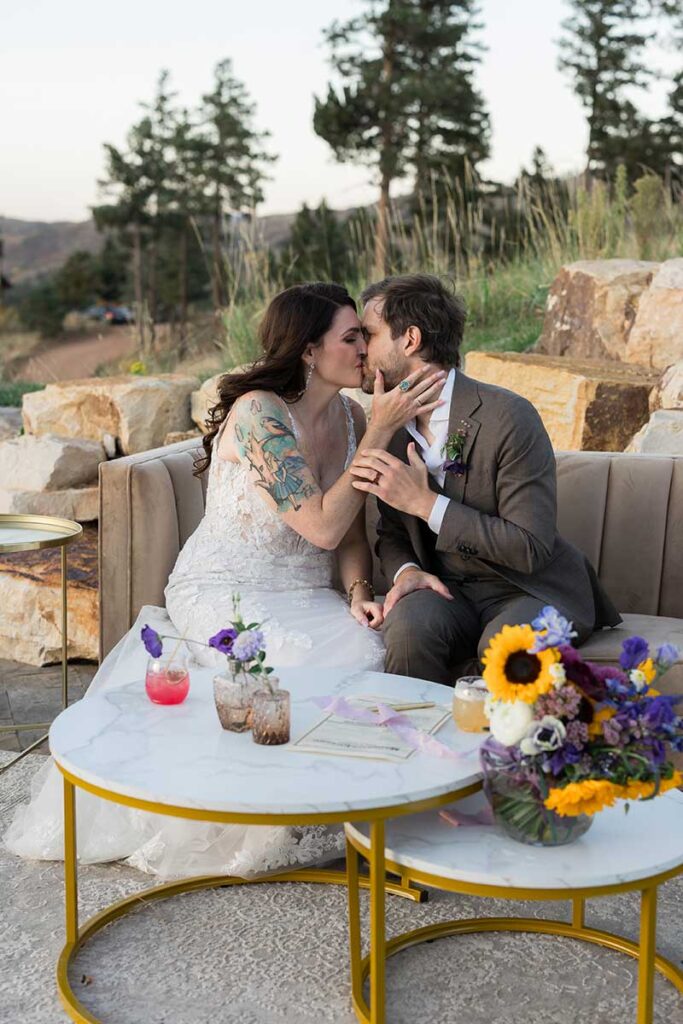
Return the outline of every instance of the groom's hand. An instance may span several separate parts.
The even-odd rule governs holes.
[[[428,520],[437,496],[428,486],[427,468],[415,449],[415,445],[412,441],[407,447],[408,465],[382,449],[366,449],[357,454],[350,466],[350,472],[354,476],[353,487],[372,494],[397,510]]]
[[[413,567],[409,567],[402,571],[386,596],[383,607],[384,619],[401,598],[414,591],[424,589],[431,589],[448,600],[453,600],[453,596],[443,582],[436,576]]]

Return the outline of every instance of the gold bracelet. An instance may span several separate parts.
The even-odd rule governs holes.
[[[368,580],[361,578],[356,578],[351,584],[348,591],[348,602],[351,606],[354,591],[357,586],[362,585],[366,587],[370,594],[370,600],[373,600],[375,596],[374,586]]]

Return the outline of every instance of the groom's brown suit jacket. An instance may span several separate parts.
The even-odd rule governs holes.
[[[616,625],[621,619],[584,554],[558,534],[556,524],[556,464],[550,440],[537,411],[526,399],[502,388],[477,381],[456,370],[448,427],[449,435],[462,427],[466,432],[463,457],[467,472],[460,476],[447,471],[442,489],[429,474],[429,488],[451,499],[437,536],[422,519],[396,510],[380,501],[377,552],[389,586],[398,567],[409,561],[417,562],[425,571],[454,578],[494,573],[547,604],[554,605],[573,621],[594,628]],[[407,463],[408,433],[404,428],[393,437],[389,452]]]

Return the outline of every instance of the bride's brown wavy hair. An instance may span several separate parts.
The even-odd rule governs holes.
[[[210,409],[206,424],[207,431],[203,439],[204,454],[195,463],[194,475],[198,476],[208,468],[211,462],[213,441],[235,402],[243,395],[253,390],[272,391],[288,403],[296,401],[305,391],[305,365],[302,358],[308,346],[318,346],[331,326],[338,309],[346,305],[356,310],[356,303],[344,287],[333,283],[314,282],[292,286],[277,294],[269,305],[259,326],[258,335],[263,354],[248,370],[223,374],[218,386],[219,401]]]

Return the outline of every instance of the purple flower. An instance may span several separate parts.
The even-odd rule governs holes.
[[[543,608],[540,614],[532,622],[533,629],[544,635],[537,635],[534,645],[529,649],[529,653],[538,653],[548,648],[560,646],[569,646],[572,639],[579,634],[572,628],[573,624],[565,618],[552,606],[548,605]]]
[[[578,764],[582,756],[580,750],[570,744],[566,744],[555,752],[550,759],[549,764],[552,774],[556,776],[561,774],[567,764]]]
[[[454,459],[449,459],[445,460],[442,467],[445,472],[450,472],[457,476],[461,476],[465,474],[467,466],[459,457]]]
[[[592,666],[588,663],[583,661],[578,652],[572,646],[566,645],[560,648],[561,659],[565,669],[567,680],[575,684],[586,697],[601,701],[607,696],[607,685],[593,670]]]
[[[676,717],[672,706],[676,699],[672,699],[666,696],[660,696],[647,700],[645,709],[642,715],[642,720],[648,729],[657,729],[672,722]]]
[[[163,647],[161,637],[153,628],[146,624],[141,631],[141,638],[145,648],[149,655],[154,658],[158,658],[161,656]]]
[[[234,642],[238,634],[234,628],[227,628],[220,631],[209,639],[209,645],[222,653],[228,655],[232,654]]]
[[[245,630],[239,633],[232,646],[232,657],[240,661],[246,662],[252,660],[260,653],[263,648],[264,642],[264,636],[262,631],[254,629],[252,630]]]
[[[619,663],[625,672],[637,667],[640,663],[648,658],[649,652],[649,647],[647,641],[643,638],[636,635],[625,640],[622,645],[622,652],[620,656]]]
[[[677,661],[680,652],[676,645],[667,643],[658,648],[655,661],[661,669],[665,670],[669,668]]]

